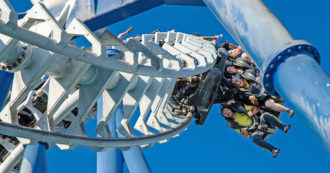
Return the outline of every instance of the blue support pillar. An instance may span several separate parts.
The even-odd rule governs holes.
[[[47,173],[46,158],[46,154],[47,144],[43,143],[39,143],[35,145],[28,145],[25,147],[25,151],[23,160],[22,165],[20,169],[20,173]]]
[[[3,107],[6,99],[8,95],[8,93],[11,87],[13,79],[13,73],[9,73],[4,71],[0,71],[0,109],[1,111]]]
[[[97,153],[97,173],[122,173],[123,171],[123,160],[122,156],[121,151],[115,148],[110,148],[106,150],[107,151]],[[100,121],[103,115],[103,99],[101,95],[97,103],[97,120]],[[113,137],[117,137],[116,132],[116,118],[115,116],[110,119],[109,124],[110,131],[113,136]]]
[[[130,173],[141,173],[139,172],[147,173],[151,173],[151,170],[143,154],[142,150],[138,147],[133,147],[127,151],[121,151],[115,148],[110,148],[106,151],[97,153],[97,173],[123,173],[123,162],[125,162]],[[116,128],[118,128],[123,117],[123,111],[122,106],[119,106],[116,111],[114,116],[110,118],[109,125],[110,131],[113,137],[123,137],[122,135],[116,132]],[[102,97],[98,100],[97,108],[98,122],[102,118],[103,112],[102,114],[103,108],[103,102]]]
[[[294,40],[290,34],[280,22],[263,3],[261,0],[203,0],[204,2],[235,40],[251,57],[260,68],[263,84],[269,93],[275,95],[280,94],[304,121],[322,142],[327,150],[330,152],[330,110],[328,107],[330,104],[330,86],[329,77],[321,68],[318,64],[320,57],[316,49],[310,44],[304,41],[300,41]]]
[[[135,146],[136,147],[132,147],[131,149],[127,151],[123,151],[122,154],[125,162],[130,173],[139,173],[141,172],[146,173],[150,173],[152,172],[143,153],[143,152],[140,148]]]
[[[142,151],[140,148],[141,147],[134,146],[136,147],[132,147],[130,150],[124,151],[122,151],[122,154],[125,162],[130,173],[150,173],[152,172]],[[116,124],[117,128],[118,128],[123,117],[123,110],[122,106],[123,105],[119,106],[116,112]],[[119,133],[117,133],[118,137],[125,137]]]
[[[293,108],[303,121],[306,124],[311,128],[313,132],[325,146],[330,154],[330,81],[328,74],[325,71],[321,69],[318,63],[310,57],[303,54],[298,54],[292,57],[291,57],[284,63],[279,66],[274,75],[274,87],[279,94],[284,98],[290,98],[290,102],[288,102],[289,107]]]

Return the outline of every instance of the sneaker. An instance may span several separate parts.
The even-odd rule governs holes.
[[[280,152],[280,149],[274,149],[275,150],[272,150],[274,160],[279,154]]]
[[[284,133],[286,133],[290,130],[291,126],[292,125],[286,125],[283,129]]]
[[[292,118],[294,116],[295,112],[294,111],[290,109],[288,112],[290,118]]]

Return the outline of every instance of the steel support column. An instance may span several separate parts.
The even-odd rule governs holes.
[[[125,162],[130,173],[150,173],[152,172],[142,151],[140,147],[135,146],[126,151],[122,151],[122,154]],[[116,124],[117,128],[118,128],[123,117],[123,110],[122,105],[120,105],[117,110],[116,113]],[[124,136],[117,132],[118,137],[124,137]]]
[[[279,66],[274,76],[274,87],[279,94],[288,101],[289,107],[293,108],[300,117],[312,130],[321,141],[330,153],[330,111],[329,107],[330,103],[330,80],[328,74],[321,68],[317,62],[308,56],[300,54],[290,58],[284,63]],[[290,98],[290,101],[287,99]]]
[[[143,154],[142,150],[138,147],[132,147],[130,150],[121,152],[120,150],[114,148],[110,148],[106,151],[97,153],[97,173],[119,173],[123,172],[123,162],[125,162],[130,173],[141,173],[139,172],[147,173],[151,173],[151,170]],[[117,129],[123,117],[123,111],[122,106],[119,106],[116,111],[115,115],[110,119],[109,124],[110,131],[113,137],[123,137],[122,135],[116,132],[116,127]],[[103,106],[103,101],[102,96],[98,101],[97,113],[98,117],[98,122],[102,118],[103,112],[102,114]]]
[[[43,143],[39,143],[35,145],[28,145],[25,147],[25,151],[23,160],[21,168],[20,173],[47,173],[46,154],[47,144]]]
[[[122,173],[123,171],[123,160],[122,156],[121,151],[116,148],[108,148],[106,151],[97,153],[97,173]],[[97,103],[97,120],[100,121],[103,115],[103,99],[104,98],[100,97]],[[117,137],[116,130],[116,117],[112,117],[109,121],[109,125],[110,131],[113,137]]]
[[[204,2],[235,40],[252,58],[261,69],[263,84],[268,92],[275,95],[279,93],[298,114],[322,142],[327,150],[330,152],[330,110],[327,108],[330,103],[330,86],[329,77],[321,68],[317,63],[319,60],[319,54],[315,48],[307,42],[294,40],[287,30],[263,3],[261,0],[203,0]]]

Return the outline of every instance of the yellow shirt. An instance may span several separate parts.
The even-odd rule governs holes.
[[[252,124],[252,120],[247,114],[235,112],[236,113],[236,117],[234,121],[235,122],[239,124],[241,126],[245,126],[247,127],[251,125]],[[245,106],[245,108],[247,111],[251,111],[251,106]],[[240,133],[240,129],[235,130],[239,133]]]
[[[252,124],[252,120],[248,115],[241,113],[237,113],[236,111],[236,119],[233,121],[235,122],[242,126],[246,126],[246,127],[251,125]]]

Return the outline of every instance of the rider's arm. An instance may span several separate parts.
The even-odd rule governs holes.
[[[251,106],[253,105],[249,106],[245,106],[245,109],[248,111],[247,114],[250,118],[251,117],[257,113],[259,112],[259,110],[257,106]]]
[[[251,106],[251,111],[253,115],[257,114],[259,112],[259,108],[256,106]]]
[[[254,95],[250,95],[249,98],[249,99],[253,105],[258,105],[259,103],[257,99]]]

